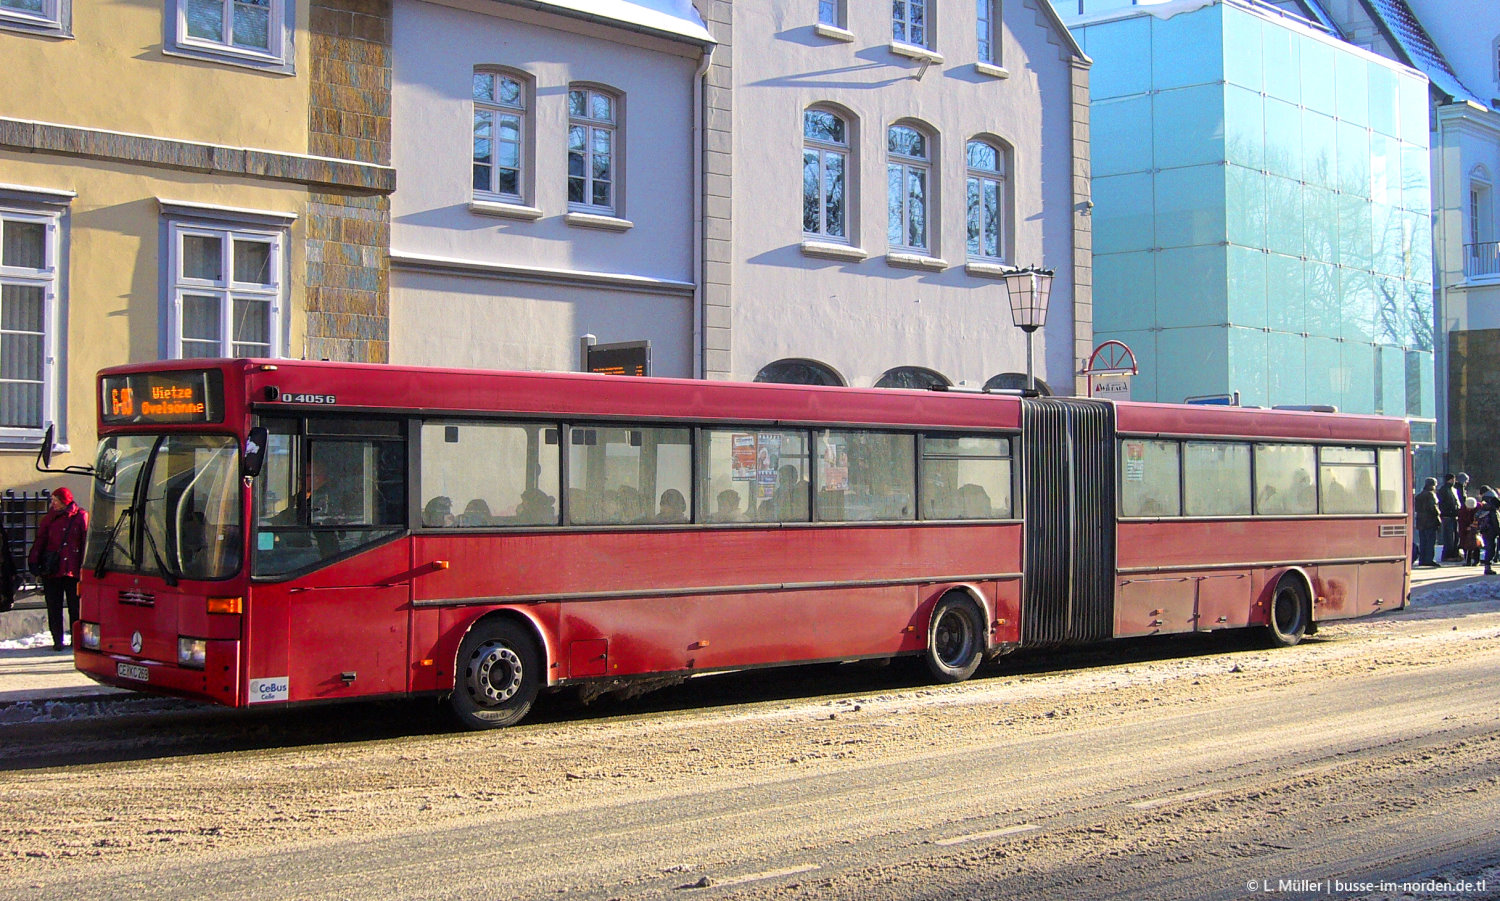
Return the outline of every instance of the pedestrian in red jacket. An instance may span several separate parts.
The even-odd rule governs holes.
[[[63,650],[67,633],[64,629],[62,611],[65,602],[69,613],[68,628],[77,620],[79,613],[78,587],[88,529],[88,514],[74,502],[73,493],[64,486],[52,491],[48,511],[38,525],[36,538],[28,556],[30,569],[41,578],[48,614],[48,622],[55,650]]]

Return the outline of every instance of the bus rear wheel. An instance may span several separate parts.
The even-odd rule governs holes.
[[[1290,647],[1299,643],[1309,630],[1310,612],[1306,591],[1298,580],[1292,577],[1282,577],[1273,594],[1267,630],[1268,639],[1273,647]]]
[[[525,717],[539,693],[542,676],[542,656],[536,642],[526,629],[513,622],[501,620],[480,623],[473,628],[462,644],[458,655],[454,689],[449,699],[450,708],[462,726],[472,729],[498,728],[513,725]]]
[[[963,596],[948,596],[938,602],[930,620],[925,658],[930,674],[939,682],[952,683],[966,680],[972,676],[980,664],[984,648],[984,617],[971,599]]]

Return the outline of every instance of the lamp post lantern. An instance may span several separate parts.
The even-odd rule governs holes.
[[[1045,324],[1054,271],[1035,267],[1015,269],[1005,274],[1003,280],[1008,297],[1014,325],[1027,333],[1027,393],[1034,394],[1036,389],[1033,358],[1034,332]]]

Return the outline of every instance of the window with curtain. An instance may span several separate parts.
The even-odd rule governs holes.
[[[804,111],[804,184],[803,231],[806,236],[845,242],[849,240],[847,225],[847,175],[849,167],[849,126],[843,118],[828,110],[811,109]]]
[[[924,133],[910,126],[899,125],[888,128],[888,242],[892,249],[927,252],[929,248],[929,186],[931,173],[929,139]]]
[[[57,248],[60,214],[31,210],[0,208],[0,438],[39,434],[55,416],[53,363],[49,349],[52,343],[58,286]]]
[[[243,229],[174,222],[171,226],[170,296],[172,305],[172,343],[170,356],[184,358],[221,357],[272,357],[280,355],[279,335],[283,285],[281,273],[285,233],[279,230]]]
[[[570,206],[584,211],[614,215],[617,209],[618,167],[618,97],[600,89],[575,87],[569,90],[568,199]]]
[[[520,80],[501,72],[479,71],[474,73],[472,83],[473,115],[473,189],[477,197],[492,197],[515,202],[523,202],[525,157],[526,109],[524,86]]]

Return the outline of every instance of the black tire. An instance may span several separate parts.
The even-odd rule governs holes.
[[[1299,643],[1308,632],[1310,624],[1310,606],[1305,588],[1299,579],[1286,575],[1280,581],[1273,592],[1266,631],[1269,642],[1273,647],[1291,647]]]
[[[927,648],[924,656],[928,670],[935,680],[942,683],[953,683],[966,680],[972,676],[981,663],[985,646],[985,617],[970,598],[960,595],[950,595],[940,600],[934,609],[929,625]]]
[[[474,730],[513,726],[527,715],[541,688],[543,676],[542,655],[536,641],[527,629],[509,620],[494,620],[478,623],[462,641],[457,659],[454,690],[449,697],[449,706],[461,725]]]

